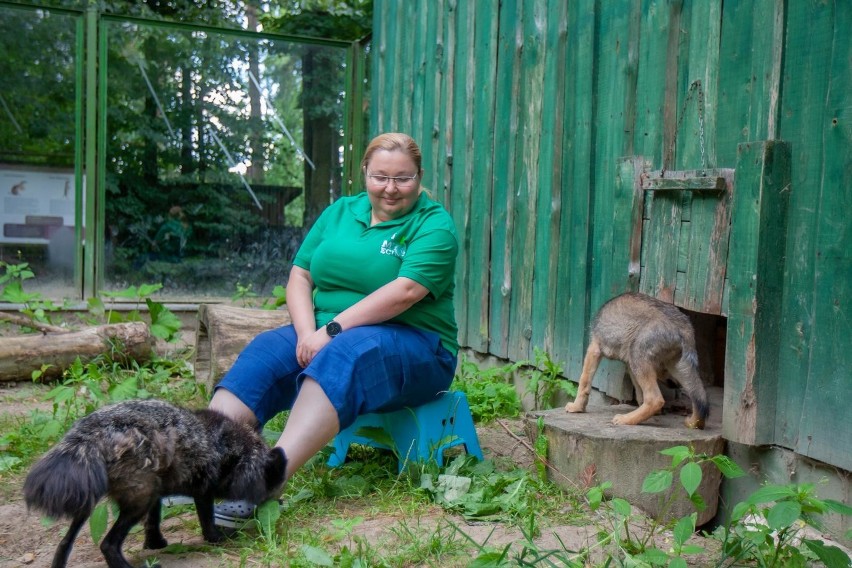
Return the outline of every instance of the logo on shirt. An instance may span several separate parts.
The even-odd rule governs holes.
[[[380,251],[381,254],[395,256],[401,259],[406,255],[406,237],[395,232],[390,239],[385,239],[381,246]]]

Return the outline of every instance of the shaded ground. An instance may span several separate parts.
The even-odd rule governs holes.
[[[23,475],[12,478],[0,478],[0,568],[28,566],[38,568],[50,566],[55,547],[68,526],[65,520],[49,526],[37,513],[28,513],[20,493]],[[246,543],[227,543],[221,547],[210,547],[203,542],[191,506],[181,508],[163,522],[163,532],[175,552],[151,551],[142,550],[142,534],[138,528],[133,531],[125,544],[124,550],[129,560],[136,565],[157,559],[167,568],[240,566],[242,557],[249,566],[262,564],[261,554],[240,548]],[[486,540],[496,546],[516,540],[520,537],[519,533],[491,523],[468,524],[461,517],[449,514],[438,507],[429,508],[422,516],[415,518],[387,515],[374,516],[369,510],[359,510],[342,501],[338,515],[342,518],[364,517],[364,521],[354,528],[352,537],[363,537],[375,547],[396,537],[394,531],[421,531],[425,534],[434,534],[439,524],[447,520],[459,525],[466,534],[481,542]],[[523,428],[521,420],[503,420],[505,427],[498,424],[479,430],[480,442],[486,457],[499,461],[506,460],[529,467],[533,460],[522,442]],[[23,420],[33,408],[49,409],[51,404],[41,401],[47,387],[26,383],[0,385],[0,400],[2,404],[2,414],[20,416]],[[73,548],[69,566],[92,568],[106,566],[100,551],[93,543],[87,525],[81,532]],[[577,528],[566,528],[559,531],[563,539],[577,540]]]
[[[497,523],[468,523],[461,517],[435,506],[419,509],[416,517],[407,517],[403,511],[396,515],[385,512],[377,514],[363,503],[355,504],[342,499],[334,513],[336,519],[365,518],[340,545],[362,538],[378,550],[395,545],[401,534],[412,531],[423,535],[424,540],[436,537],[459,540],[471,549],[471,556],[460,562],[458,558],[445,562],[440,558],[430,557],[428,563],[414,563],[410,565],[464,566],[474,557],[475,549],[468,539],[497,548],[522,541],[523,535],[519,530]],[[219,547],[208,546],[203,541],[191,507],[187,506],[170,513],[163,523],[163,532],[171,546],[167,552],[142,550],[142,533],[137,527],[124,545],[125,555],[137,567],[158,560],[166,568],[257,566],[279,565],[269,563],[256,541],[244,539],[229,542]],[[0,480],[0,568],[29,566],[35,568],[49,567],[55,547],[67,527],[67,521],[48,526],[36,513],[27,513],[20,492],[23,475]],[[533,466],[533,458],[523,433],[522,420],[503,420],[478,430],[485,457],[499,463],[504,460],[529,468]],[[541,549],[578,550],[593,541],[596,529],[592,526],[580,527],[567,525],[548,526],[535,541]],[[21,383],[15,386],[3,385],[0,389],[1,413],[24,417],[34,407],[50,408],[39,400],[47,387]],[[106,563],[85,526],[75,544],[68,566],[85,568],[103,567]],[[332,519],[311,519],[328,527]],[[570,512],[566,503],[566,520]],[[456,525],[464,535],[453,529]],[[303,522],[294,518],[292,522]]]

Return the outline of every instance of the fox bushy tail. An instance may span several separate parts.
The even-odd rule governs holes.
[[[106,466],[100,454],[92,447],[84,443],[68,443],[64,441],[51,450],[32,468],[25,481],[23,491],[27,507],[39,510],[51,518],[78,517],[82,514],[88,515],[103,496],[108,492],[108,478]]]

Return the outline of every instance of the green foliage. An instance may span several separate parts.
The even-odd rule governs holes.
[[[16,304],[21,304],[20,313],[28,317],[35,323],[52,324],[51,314],[62,309],[62,306],[56,305],[53,301],[43,298],[40,293],[29,293],[24,291],[24,282],[36,276],[26,263],[11,264],[0,260],[0,267],[4,267],[4,273],[0,278],[0,302]]]
[[[474,420],[479,423],[487,423],[499,417],[515,417],[519,415],[521,408],[521,404],[512,382],[512,375],[523,363],[517,363],[482,370],[476,363],[469,361],[463,357],[453,383],[453,390],[464,392],[467,397]]]
[[[671,465],[663,469],[650,472],[643,481],[642,493],[661,494],[660,512],[641,536],[636,534],[629,523],[632,513],[632,506],[626,501],[617,497],[605,502],[604,493],[612,485],[608,483],[588,489],[587,498],[591,510],[603,509],[607,526],[600,531],[597,545],[607,550],[612,557],[623,559],[628,565],[651,566],[686,567],[689,556],[704,552],[704,548],[687,542],[694,533],[697,520],[697,513],[704,510],[706,506],[697,490],[702,480],[702,464],[710,464],[718,468],[725,477],[734,478],[745,474],[736,464],[724,456],[710,456],[695,453],[693,449],[685,446],[676,446],[659,452],[672,458]],[[695,512],[675,520],[673,525],[664,522],[673,504],[683,494],[695,506]],[[665,529],[672,529],[672,546],[665,551],[655,546],[655,538]],[[675,477],[679,482],[675,486]]]
[[[526,385],[525,392],[533,396],[534,402],[533,409],[541,409],[552,408],[558,393],[562,392],[571,397],[575,397],[577,393],[577,387],[575,383],[562,378],[563,368],[557,362],[553,361],[549,354],[536,346],[534,350],[535,356],[534,362],[526,361],[521,363],[532,367],[528,374],[523,374]]]
[[[548,439],[545,434],[544,421],[544,417],[539,415],[537,422],[537,434],[534,447],[538,460],[535,462],[540,482],[547,482],[547,466],[546,466],[548,454]]]
[[[722,542],[723,565],[729,566],[746,561],[758,567],[804,567],[810,565],[813,557],[829,568],[848,568],[852,562],[844,551],[821,540],[801,537],[805,525],[821,530],[821,515],[831,512],[843,515],[852,515],[852,508],[835,500],[823,500],[818,498],[813,484],[807,484],[766,485],[754,492],[744,501],[735,506],[728,524],[717,528],[711,535]]]

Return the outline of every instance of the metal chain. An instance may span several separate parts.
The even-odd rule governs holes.
[[[697,99],[697,104],[698,124],[699,130],[698,134],[701,160],[701,176],[706,175],[705,133],[704,126],[704,95],[701,80],[699,79],[692,82],[689,88],[681,110],[671,144],[668,153],[664,158],[660,174],[660,177],[664,177],[666,169],[666,165],[671,163],[673,159],[678,133],[682,125],[686,112],[687,106],[692,98],[694,93],[698,92]]]

